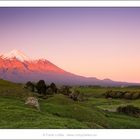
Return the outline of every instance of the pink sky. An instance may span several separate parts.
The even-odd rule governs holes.
[[[67,71],[77,74],[90,77],[96,77],[101,79],[108,78],[119,81],[140,82],[140,27],[139,29],[140,21],[140,8],[0,8],[0,49],[1,53],[8,52],[14,49],[20,50],[24,52],[31,57],[44,57],[58,66]]]

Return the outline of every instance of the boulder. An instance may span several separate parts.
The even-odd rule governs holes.
[[[35,97],[28,97],[25,103],[25,104],[30,106],[33,107],[38,108],[36,109],[40,110],[40,106],[37,98]]]

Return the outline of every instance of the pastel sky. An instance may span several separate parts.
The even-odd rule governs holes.
[[[96,77],[100,79],[109,78],[113,80],[121,81],[136,82],[140,82],[140,8],[0,8],[0,52],[3,53],[8,52],[14,49],[20,50],[31,57],[39,58],[44,57],[58,66],[67,71],[80,75],[91,77]]]

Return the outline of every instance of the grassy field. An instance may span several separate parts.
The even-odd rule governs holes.
[[[34,94],[25,89],[22,84],[17,84],[1,80],[0,81],[0,128],[75,128],[73,129],[80,128],[85,128],[83,129],[90,128],[98,129],[103,128],[103,129],[112,128],[140,128],[140,118],[137,118],[117,113],[115,109],[119,106],[128,105],[130,104],[135,106],[140,107],[140,99],[135,100],[115,99],[107,99],[102,95],[109,89],[123,91],[127,90],[136,91],[140,91],[140,88],[103,88],[97,87],[93,88],[83,87],[77,89],[88,99],[82,102],[77,102],[61,94],[57,94],[47,99],[39,99],[40,111],[34,108],[28,107],[25,103],[26,98],[30,96],[34,96]]]

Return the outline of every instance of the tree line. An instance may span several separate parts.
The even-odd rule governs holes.
[[[28,81],[25,86],[25,87],[31,91],[32,92],[36,92],[42,95],[53,94],[57,93],[57,89],[58,90],[55,84],[53,83],[49,84],[51,85],[46,85],[45,81],[44,80],[40,80],[36,83],[32,83],[34,82]]]
[[[40,80],[36,83],[32,83],[34,82],[29,81],[25,84],[25,88],[29,89],[32,92],[36,92],[42,96],[45,97],[48,95],[60,94],[62,94],[75,101],[83,101],[87,99],[80,93],[80,91],[70,86],[66,85],[64,85],[59,88],[54,84],[56,83],[51,83],[50,85],[46,85],[45,81],[44,80]]]

